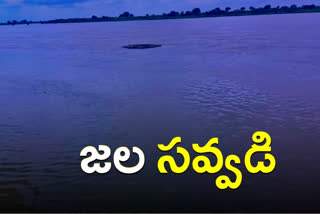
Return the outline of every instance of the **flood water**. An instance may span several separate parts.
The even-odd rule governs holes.
[[[299,14],[295,15],[279,15],[172,20],[14,26],[0,26],[0,211],[71,212],[85,211],[156,212],[164,211],[233,212],[277,212],[320,211],[319,199],[320,129],[320,14]],[[240,157],[243,180],[239,190],[218,190],[214,181],[220,174],[195,174],[190,166],[187,173],[178,175],[161,175],[157,169],[157,161],[163,154],[157,149],[157,144],[167,144],[176,136],[182,137],[182,146],[191,151],[191,143],[205,144],[212,137],[219,137],[219,147],[225,156],[235,154]],[[114,168],[106,175],[87,175],[80,169],[80,151],[87,145],[97,146],[101,144],[108,145],[113,151],[120,146],[137,146],[143,150],[146,157],[145,167],[138,173],[130,176],[121,174]],[[278,161],[274,173],[256,175],[248,173],[244,166],[244,155],[253,143],[250,136],[257,130],[268,132],[272,139],[272,153]],[[140,50],[130,50],[122,48],[124,44],[148,43],[163,44],[160,48]]]

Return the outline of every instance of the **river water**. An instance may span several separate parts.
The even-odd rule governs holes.
[[[27,211],[60,212],[96,211],[147,212],[174,211],[277,212],[320,211],[318,196],[320,189],[319,181],[320,147],[320,14],[299,14],[295,15],[281,15],[122,22],[8,26],[0,26],[0,211]],[[167,144],[176,136],[182,136],[182,146],[191,151],[191,143],[205,144],[212,137],[219,137],[219,147],[225,156],[235,154],[240,157],[243,180],[239,190],[218,190],[214,182],[219,174],[195,174],[190,166],[187,173],[180,175],[160,175],[157,169],[157,161],[163,154],[157,148],[157,144]],[[121,174],[113,167],[110,173],[103,175],[88,175],[82,172],[80,166],[80,151],[86,146],[109,145],[112,151],[121,146],[137,146],[144,151],[146,158],[145,167],[138,173],[130,176]],[[250,136],[257,130],[268,132],[272,139],[272,153],[278,161],[274,173],[253,175],[243,168],[244,156],[253,143]],[[122,49],[123,44],[148,43],[163,44],[160,48],[140,50]]]

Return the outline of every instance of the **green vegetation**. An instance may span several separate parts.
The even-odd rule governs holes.
[[[25,20],[19,21],[13,20],[6,23],[0,23],[0,25],[34,24],[37,23],[45,24],[56,23],[68,23],[91,22],[121,21],[140,20],[152,20],[169,19],[192,18],[211,17],[234,16],[260,15],[275,14],[305,13],[320,12],[320,6],[312,5],[304,5],[300,7],[296,5],[277,7],[273,8],[271,5],[267,5],[262,8],[249,7],[248,9],[244,7],[234,10],[232,10],[229,6],[224,9],[217,8],[209,11],[203,12],[198,8],[196,8],[191,11],[180,12],[172,11],[168,13],[164,13],[161,15],[151,15],[147,14],[144,16],[135,16],[131,13],[127,12],[122,13],[119,17],[111,17],[103,16],[101,17],[93,16],[90,18],[78,18],[60,19],[44,21],[29,21]]]

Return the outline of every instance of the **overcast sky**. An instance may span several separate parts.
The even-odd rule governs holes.
[[[57,18],[82,17],[91,17],[92,15],[103,16],[117,16],[124,11],[128,11],[136,15],[155,14],[161,14],[164,12],[170,12],[171,10],[182,11],[190,10],[198,6],[202,11],[213,9],[217,7],[225,8],[227,6],[236,9],[243,6],[247,7],[251,6],[263,6],[270,3],[272,6],[283,5],[290,5],[295,4],[299,5],[306,4],[313,4],[320,5],[320,0],[0,0],[0,21],[3,22],[14,19],[19,20],[23,19],[34,20],[45,20]]]

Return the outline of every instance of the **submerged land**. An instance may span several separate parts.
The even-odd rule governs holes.
[[[0,25],[4,25],[35,24],[44,24],[67,23],[96,22],[122,21],[145,20],[177,19],[188,18],[218,17],[231,16],[239,16],[260,15],[279,14],[302,13],[315,13],[320,12],[320,6],[312,5],[303,5],[299,7],[298,5],[272,7],[271,5],[267,5],[260,8],[256,8],[252,6],[248,8],[242,7],[239,9],[232,10],[230,7],[223,8],[225,9],[217,8],[209,11],[203,12],[198,8],[196,8],[191,11],[181,11],[183,12],[172,11],[168,13],[164,13],[160,15],[151,14],[147,14],[144,16],[136,16],[129,12],[125,12],[121,14],[117,17],[110,17],[106,16],[98,17],[94,15],[90,18],[73,18],[59,19],[43,21],[33,21],[23,20],[19,21],[15,20],[9,21],[5,23],[0,23]]]

